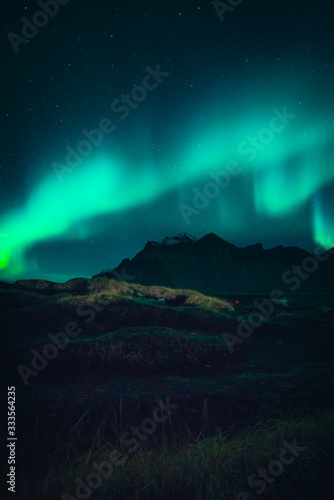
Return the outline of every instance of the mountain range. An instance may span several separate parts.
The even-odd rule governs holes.
[[[131,260],[126,258],[114,269],[103,271],[93,277],[107,277],[140,284],[164,286],[176,288],[189,288],[215,295],[242,293],[246,294],[259,293],[269,293],[278,288],[286,293],[317,293],[334,292],[333,276],[334,268],[333,249],[317,254],[295,247],[278,246],[271,249],[264,249],[261,243],[241,248],[229,243],[212,233],[199,239],[185,233],[163,239],[162,243],[149,241],[141,251]]]

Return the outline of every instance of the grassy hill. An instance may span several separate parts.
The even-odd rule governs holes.
[[[226,335],[237,337],[240,325],[248,322],[254,310],[254,299],[262,301],[265,297],[232,296],[224,298],[210,297],[191,290],[132,284],[104,278],[78,279],[62,284],[31,280],[0,288],[0,318],[7,357],[6,375],[17,388],[17,420],[20,426],[20,461],[26,465],[20,476],[20,499],[59,500],[65,493],[76,499],[77,477],[83,481],[94,471],[93,462],[99,464],[114,451],[122,462],[88,497],[96,499],[236,499],[257,498],[256,492],[260,487],[249,486],[249,476],[279,457],[285,441],[294,441],[308,448],[272,482],[267,482],[261,497],[271,499],[295,499],[332,498],[329,465],[334,457],[333,418],[334,361],[333,357],[334,299],[331,295],[288,296],[286,301],[276,303],[272,313],[231,347]],[[173,408],[166,418],[151,424],[158,405],[168,405],[169,401]],[[24,383],[17,366],[33,369]],[[144,438],[133,435],[137,428]]]

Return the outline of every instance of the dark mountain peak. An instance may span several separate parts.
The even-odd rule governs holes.
[[[256,254],[256,255],[263,252],[264,251],[263,246],[261,243],[255,243],[257,244],[246,246],[243,250],[249,254]]]
[[[151,240],[147,242],[144,248],[145,249],[143,250],[148,249],[160,246],[161,245],[157,242],[155,241],[151,241]]]
[[[267,250],[259,243],[242,248],[236,246],[225,241],[214,233],[210,233],[199,239],[185,233],[171,237],[167,237],[160,243],[149,241],[141,251],[131,260],[125,259],[114,271],[97,274],[113,279],[126,280],[127,275],[133,277],[133,282],[145,285],[153,285],[177,288],[189,288],[214,295],[238,293],[270,293],[276,289],[281,289],[288,293],[292,291],[297,279],[294,275],[294,266],[302,266],[306,258],[313,254],[299,248],[278,246]],[[306,279],[300,283],[300,292],[305,293],[331,291],[333,287],[331,277],[334,271],[334,259],[329,257],[328,262],[324,260],[316,273],[308,274]]]
[[[209,233],[207,234],[200,239],[206,241],[210,240],[215,241],[224,241],[223,239],[218,236],[214,233]]]
[[[253,245],[249,245],[249,248],[253,248],[256,249],[254,248],[258,249],[263,250],[263,245],[261,243],[257,243]]]
[[[206,246],[232,248],[236,248],[235,246],[227,242],[215,234],[213,233],[209,233],[200,239],[198,242],[201,246]]]
[[[175,245],[192,243],[199,240],[197,238],[187,233],[180,233],[173,237],[165,237],[163,241],[162,240],[162,245],[167,246],[171,246]]]
[[[281,245],[277,246],[265,251],[269,254],[277,256],[289,256],[292,258],[299,260],[308,256],[312,254],[305,250],[295,246],[285,247]]]

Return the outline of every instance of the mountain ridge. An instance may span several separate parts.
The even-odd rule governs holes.
[[[294,246],[286,247],[280,245],[266,250],[261,243],[239,248],[211,232],[199,239],[185,233],[165,238],[162,243],[148,242],[142,250],[132,259],[126,258],[116,268],[103,271],[93,277],[117,278],[127,276],[132,277],[134,282],[145,285],[153,285],[180,288],[189,288],[211,294],[248,293],[269,293],[276,288],[289,289],[294,292],[297,286],[301,293],[311,293],[334,292],[332,278],[334,271],[334,259],[331,258],[334,248],[318,255]]]

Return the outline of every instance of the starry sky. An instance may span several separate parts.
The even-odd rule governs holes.
[[[260,242],[266,247],[295,245],[311,251],[319,244],[325,249],[334,247],[334,58],[333,5],[331,1],[313,2],[303,0],[275,1],[144,0],[140,2],[72,0],[15,1],[8,4],[1,17],[1,116],[2,124],[0,166],[0,279],[15,280],[24,277],[52,278],[59,281],[77,276],[89,276],[118,265],[124,257],[133,257],[150,240],[161,241],[164,237],[186,232],[198,237],[213,232],[235,245],[244,246]]]

